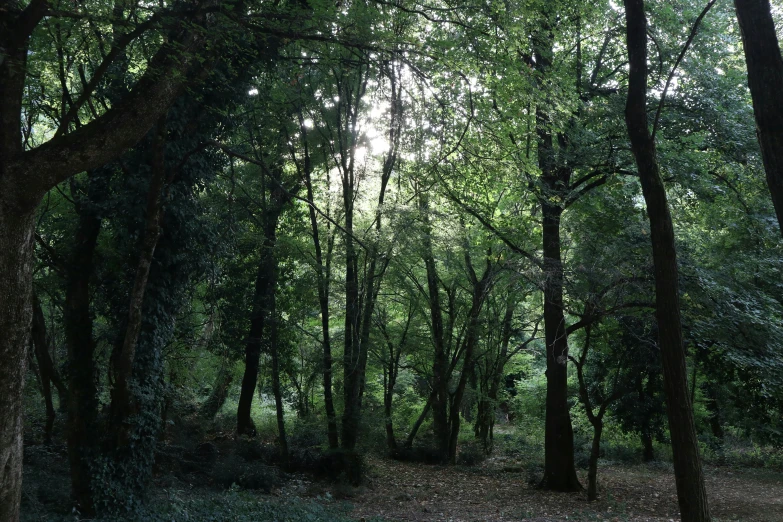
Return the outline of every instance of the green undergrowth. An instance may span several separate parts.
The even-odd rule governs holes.
[[[296,497],[282,498],[261,497],[256,493],[235,487],[223,492],[211,492],[187,490],[165,490],[141,512],[133,516],[88,519],[92,522],[256,522],[264,521],[287,522],[349,522],[353,520],[347,515],[351,508],[349,504],[325,499],[321,501]],[[22,522],[50,521],[55,522],[79,522],[87,520],[74,513],[53,518],[51,512],[42,517],[23,515]],[[381,522],[380,518],[373,522]]]

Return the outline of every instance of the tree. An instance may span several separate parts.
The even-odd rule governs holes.
[[[630,68],[626,112],[626,123],[649,216],[654,265],[656,308],[669,426],[671,434],[678,499],[683,521],[688,522],[710,521],[710,517],[699,453],[692,408],[687,385],[687,376],[680,314],[678,269],[672,220],[656,153],[655,139],[648,128],[647,103],[648,60],[647,55],[647,22],[643,0],[625,0],[627,44]]]
[[[783,235],[783,101],[778,93],[783,81],[783,60],[771,11],[770,0],[735,0],[736,13],[740,28],[747,66],[748,83],[752,96],[758,141],[760,146],[769,189],[777,216],[781,232]]]
[[[205,35],[195,27],[204,22],[206,2],[187,8],[179,19],[170,25],[171,43],[160,47],[127,97],[101,115],[71,131],[73,116],[83,109],[91,90],[118,54],[110,51],[91,84],[86,85],[82,96],[69,107],[70,118],[63,118],[56,136],[42,145],[26,150],[21,132],[24,97],[28,66],[30,42],[40,23],[54,11],[46,0],[36,0],[24,6],[14,2],[3,2],[0,43],[3,53],[0,63],[0,156],[0,280],[0,299],[4,304],[0,321],[0,380],[5,388],[0,404],[0,520],[18,521],[21,490],[22,428],[21,404],[32,315],[31,289],[34,219],[34,211],[46,191],[58,183],[80,172],[105,165],[141,139],[180,93],[187,80],[205,67],[197,57],[206,42]],[[162,12],[128,33],[122,42],[125,46],[147,30],[158,26]]]

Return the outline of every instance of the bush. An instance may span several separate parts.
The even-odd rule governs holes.
[[[212,473],[212,477],[216,485],[228,489],[235,485],[248,490],[257,490],[268,494],[271,489],[280,485],[281,481],[277,468],[271,467],[259,462],[249,462],[236,455],[232,455],[216,465]]]
[[[394,450],[390,451],[389,455],[392,459],[404,462],[413,462],[433,465],[444,464],[446,460],[446,456],[440,450],[433,447],[425,446],[419,446],[410,448],[400,447]]]
[[[487,456],[483,448],[482,444],[474,441],[460,445],[458,456],[457,454],[457,464],[465,466],[474,466],[483,462]]]

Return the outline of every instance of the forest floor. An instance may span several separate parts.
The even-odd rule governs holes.
[[[367,483],[357,488],[330,483],[302,473],[283,474],[264,464],[245,462],[235,454],[237,443],[228,437],[219,444],[220,456],[210,472],[161,470],[154,480],[149,506],[167,521],[197,520],[184,514],[199,507],[210,515],[202,519],[235,522],[237,510],[246,509],[250,515],[240,520],[342,520],[350,519],[367,522],[417,521],[430,522],[524,521],[541,522],[570,521],[607,521],[666,522],[679,520],[672,465],[660,462],[632,465],[601,461],[599,467],[600,500],[589,504],[584,493],[563,494],[541,491],[534,486],[540,470],[513,456],[495,456],[475,465],[450,467],[398,461],[371,455],[365,458]],[[760,468],[708,467],[706,471],[707,488],[714,521],[783,522],[783,472]],[[68,512],[68,469],[64,446],[31,445],[26,447],[25,477],[22,514],[25,521],[75,520]],[[232,479],[220,480],[220,469],[246,475],[250,471],[280,478],[260,485],[225,489]],[[267,513],[267,505],[292,514],[284,517],[257,516]],[[163,515],[175,506],[182,506],[175,515]],[[585,471],[579,471],[580,479],[586,485]]]
[[[670,465],[659,463],[634,466],[605,464],[599,468],[600,500],[589,504],[584,493],[566,494],[541,491],[529,480],[521,464],[500,456],[473,467],[437,467],[414,463],[405,463],[384,459],[369,459],[370,483],[349,500],[355,505],[351,515],[359,519],[377,517],[397,521],[444,521],[457,522],[526,520],[540,522],[571,520],[592,520],[653,522],[679,520],[673,472]],[[705,472],[711,511],[715,521],[752,521],[783,522],[783,473],[755,469],[709,468]],[[586,485],[586,475],[580,472],[580,479]]]

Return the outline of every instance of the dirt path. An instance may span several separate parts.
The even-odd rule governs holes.
[[[600,500],[590,505],[583,494],[558,494],[540,491],[528,483],[526,472],[500,458],[472,468],[449,468],[382,460],[369,460],[371,484],[350,500],[355,505],[353,515],[359,519],[379,516],[392,521],[440,521],[459,522],[528,520],[542,522],[569,520],[647,521],[664,522],[679,520],[673,474],[667,466],[605,466],[599,469]],[[710,467],[706,472],[712,514],[715,521],[783,522],[783,473]]]

